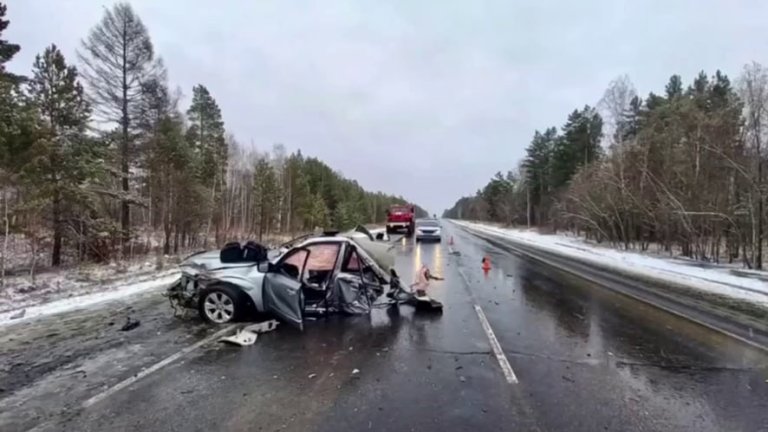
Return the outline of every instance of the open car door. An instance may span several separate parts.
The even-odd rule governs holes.
[[[290,251],[271,268],[265,276],[263,292],[265,309],[269,312],[273,313],[287,323],[303,331],[303,315],[304,301],[302,288],[303,284],[301,278],[309,256],[309,251],[301,248]]]
[[[316,306],[326,299],[328,285],[332,280],[336,270],[341,248],[341,242],[318,242],[286,252],[265,276],[265,283],[263,292],[265,304],[265,308],[290,324],[303,330],[303,318],[306,306]]]

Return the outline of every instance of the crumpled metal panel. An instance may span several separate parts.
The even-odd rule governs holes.
[[[370,313],[373,304],[380,293],[368,285],[363,283],[360,276],[346,273],[339,273],[336,278],[333,285],[329,291],[327,299],[328,309],[331,312],[342,312],[350,314],[365,314]]]

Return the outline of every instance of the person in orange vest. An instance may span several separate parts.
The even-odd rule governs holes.
[[[491,265],[490,260],[487,256],[484,256],[482,260],[482,269],[487,272],[488,271],[491,269]]]

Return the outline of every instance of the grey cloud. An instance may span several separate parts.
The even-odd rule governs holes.
[[[641,93],[661,90],[669,75],[677,72],[687,80],[702,69],[710,72],[719,68],[734,76],[750,60],[765,61],[768,6],[760,1],[534,1],[438,2],[324,1],[320,2],[143,0],[132,2],[149,28],[159,54],[166,60],[172,82],[188,93],[196,82],[207,85],[221,105],[228,129],[242,141],[266,150],[276,141],[322,159],[366,187],[401,194],[439,213],[461,195],[473,193],[495,172],[514,168],[535,130],[563,123],[568,112],[586,103],[595,104],[611,78],[627,72]],[[23,51],[12,64],[13,71],[27,72],[35,54],[54,41],[73,59],[78,42],[101,17],[102,7],[90,0],[16,0],[8,4],[12,24],[6,37],[22,44]]]

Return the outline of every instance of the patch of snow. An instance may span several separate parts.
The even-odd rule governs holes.
[[[768,308],[768,272],[748,271],[735,271],[733,266],[708,264],[701,267],[693,265],[693,261],[685,261],[675,258],[661,258],[628,251],[611,249],[590,244],[576,237],[559,234],[541,234],[532,230],[501,228],[489,225],[463,221],[453,221],[458,224],[477,231],[504,238],[546,251],[578,260],[591,262],[598,265],[607,266],[629,273],[644,274],[689,287],[759,304]]]
[[[93,306],[102,303],[115,300],[153,290],[159,290],[168,286],[175,281],[179,276],[178,270],[169,274],[165,274],[155,279],[141,282],[127,283],[110,290],[74,297],[63,299],[40,305],[26,308],[26,312],[22,318],[14,319],[10,318],[19,312],[17,311],[12,311],[0,313],[0,326],[21,322],[38,317],[56,314],[69,311]]]

